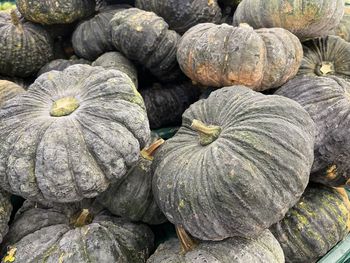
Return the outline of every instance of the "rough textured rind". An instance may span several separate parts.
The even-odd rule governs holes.
[[[38,73],[37,76],[39,76],[45,73],[49,72],[53,70],[62,71],[70,66],[78,64],[91,64],[91,62],[84,59],[81,59],[74,57],[70,59],[57,59],[50,62],[43,66]]]
[[[5,80],[0,80],[0,107],[7,101],[22,93],[26,91],[20,86],[13,82]]]
[[[288,30],[297,36],[302,39],[324,36],[338,25],[344,13],[344,0],[293,0],[289,1],[281,0],[243,0],[238,6],[234,15],[233,24],[238,25],[241,23],[247,23],[255,28],[274,27],[280,27]]]
[[[95,9],[95,0],[48,0],[44,1],[32,0],[16,0],[16,4],[18,9],[25,18],[30,21],[41,24],[45,25],[60,24],[68,24],[88,16],[94,13]]]
[[[206,86],[221,87],[241,84],[252,88],[259,91],[268,89],[278,87],[296,75],[301,62],[303,53],[301,44],[297,37],[286,30],[279,28],[253,30],[249,25],[243,24],[238,27],[229,26],[228,24],[217,25],[210,23],[204,23],[193,27],[187,31],[181,39],[178,46],[177,57],[180,67],[185,74],[194,81]]]
[[[23,208],[17,213],[14,221],[6,238],[5,244],[15,250],[12,263],[34,263],[38,262],[53,263],[62,262],[66,263],[115,262],[125,262],[142,263],[146,261],[153,246],[153,233],[147,226],[139,224],[133,224],[119,218],[114,217],[90,204],[82,203],[49,207],[32,203],[26,201]],[[80,227],[75,227],[71,224],[73,220],[83,209],[88,209],[93,216],[92,222]],[[2,260],[3,263],[8,263],[5,256]]]
[[[180,36],[174,31],[168,29],[168,25],[163,19],[152,12],[147,12],[136,8],[132,8],[116,13],[110,23],[112,35],[112,40],[116,48],[122,52],[127,58],[137,61],[148,69],[160,80],[165,81],[169,81],[177,79],[181,73],[176,58],[176,52],[177,46]]]
[[[254,239],[249,239],[237,237],[235,238],[230,238],[220,242],[202,242],[192,251],[188,252],[183,255],[180,251],[181,251],[179,240],[174,238],[167,241],[159,246],[154,254],[148,259],[147,263],[195,263],[193,262],[227,263],[284,263],[284,256],[281,247],[270,231],[264,229],[264,232],[258,237]]]
[[[10,199],[10,195],[4,191],[2,189],[0,192],[0,243],[2,243],[4,237],[7,233],[9,228],[8,226],[8,222],[9,223],[12,210],[12,205]]]
[[[344,15],[339,24],[332,33],[335,35],[336,35],[349,42],[350,40],[350,3],[348,3],[346,2]]]
[[[259,235],[262,231],[283,218],[286,212],[297,202],[307,185],[313,160],[314,125],[310,117],[304,109],[294,101],[278,96],[267,96],[253,91],[243,86],[221,88],[211,94],[208,99],[196,102],[184,113],[182,126],[173,138],[167,140],[155,156],[152,166],[154,171],[153,190],[158,204],[170,222],[181,226],[194,237],[204,240],[220,240],[234,236],[250,237]],[[222,129],[217,139],[206,146],[200,145],[198,133],[190,127],[194,118],[206,124],[218,126]]]
[[[310,180],[332,186],[344,186],[350,178],[350,165],[349,161],[350,155],[350,139],[348,135],[350,124],[350,84],[342,79],[335,77],[330,77],[298,76],[287,83],[278,90],[275,94],[287,97],[296,101],[304,107],[316,124],[315,158],[310,179]]]
[[[272,226],[270,229],[281,245],[287,262],[300,263],[306,263],[315,262],[346,236],[349,231],[348,227],[348,221],[350,213],[350,209],[343,199],[342,195],[332,188],[316,185],[308,187],[302,197],[294,207],[290,209],[282,221]]]
[[[185,32],[192,27],[200,23],[209,22],[215,23],[219,23],[221,18],[221,10],[216,0],[210,0],[212,1],[204,0],[136,0],[136,7],[147,11],[151,11],[162,17],[169,25],[170,29],[177,31],[181,34]]]
[[[117,183],[137,161],[139,152],[148,142],[150,135],[149,125],[142,97],[137,91],[130,78],[125,74],[116,70],[106,70],[101,67],[92,67],[88,65],[74,65],[61,72],[53,71],[41,75],[29,88],[25,94],[21,94],[4,104],[0,112],[0,184],[6,190],[30,200],[46,200],[58,202],[71,202],[93,197],[106,190],[112,181]],[[60,99],[70,97],[77,99],[80,106],[68,116],[54,117],[50,115],[53,104]]]
[[[10,76],[27,77],[36,73],[39,69],[53,58],[53,51],[52,42],[47,32],[41,26],[28,22],[20,22],[16,26],[11,19],[11,15],[4,12],[0,12],[0,74]]]

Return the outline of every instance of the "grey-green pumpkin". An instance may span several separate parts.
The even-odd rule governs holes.
[[[3,190],[1,190],[0,193],[0,243],[4,242],[3,241],[4,236],[7,234],[8,230],[9,229],[8,224],[10,220],[12,210],[12,206],[10,198],[10,194],[9,194]]]
[[[20,86],[13,82],[5,80],[0,80],[0,107],[7,101],[24,92],[26,91]]]
[[[74,56],[69,59],[58,59],[50,61],[50,62],[43,66],[37,74],[38,77],[44,73],[45,73],[49,72],[53,70],[62,71],[68,67],[73,65],[80,64],[91,64],[91,62],[84,59],[80,59]]]

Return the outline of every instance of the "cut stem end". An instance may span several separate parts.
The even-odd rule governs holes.
[[[153,156],[156,150],[165,142],[164,139],[159,139],[154,142],[148,147],[143,149],[141,152],[141,156],[146,159],[151,161],[155,158]]]

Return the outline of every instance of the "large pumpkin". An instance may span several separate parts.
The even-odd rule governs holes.
[[[347,194],[343,188],[338,190],[323,186],[316,185],[314,186],[310,185],[306,190],[302,197],[294,207],[289,210],[284,219],[271,227],[270,229],[280,243],[283,249],[286,258],[286,262],[301,263],[315,262],[346,236],[349,231],[350,205]]]
[[[53,55],[53,51],[52,42],[47,32],[41,26],[33,24],[34,23],[20,21],[17,13],[13,10],[10,14],[4,12],[0,12],[0,74],[11,76],[26,77],[34,74],[44,65],[52,59]]]
[[[170,28],[180,33],[184,33],[189,29],[197,24],[207,22],[218,23],[221,18],[221,10],[216,0],[210,0],[212,1],[204,0],[136,0],[136,7],[144,10],[151,11],[162,17],[168,23]]]
[[[350,140],[348,133],[350,126],[350,84],[342,79],[335,77],[298,76],[281,87],[276,93],[294,100],[303,106],[310,115],[316,125],[315,157],[310,180],[332,186],[343,186],[350,180],[350,165],[349,161],[350,155]]]
[[[24,92],[26,91],[20,86],[13,82],[5,80],[0,80],[0,107],[7,101]]]
[[[203,240],[221,240],[228,237],[237,236],[249,237],[256,236],[271,225],[282,219],[284,215],[297,201],[306,187],[313,159],[314,125],[309,115],[297,102],[278,96],[269,96],[258,93],[242,86],[232,86],[215,91],[205,100],[201,100],[193,104],[184,112],[182,126],[173,138],[166,141],[156,154],[152,166],[154,170],[153,191],[158,204],[170,222],[176,225],[181,225],[193,236]]]
[[[147,226],[139,224],[138,225],[130,223],[122,219],[114,217],[104,211],[98,206],[90,202],[84,202],[68,205],[42,205],[33,203],[26,201],[24,205],[17,213],[14,221],[11,226],[8,234],[5,239],[5,243],[8,248],[8,253],[2,258],[2,263],[23,263],[46,262],[50,263],[57,262],[73,263],[108,262],[123,262],[142,263],[146,261],[153,246],[153,233]]]
[[[296,75],[302,59],[302,47],[297,37],[286,30],[279,28],[252,30],[254,29],[244,23],[237,27],[230,26],[226,24],[218,25],[209,23],[204,23],[193,27],[184,34],[178,46],[177,57],[180,66],[183,72],[191,79],[204,85],[218,87],[240,84],[253,88],[255,90],[263,90],[278,87]]]
[[[50,62],[43,66],[37,74],[37,76],[39,76],[45,73],[49,72],[53,70],[62,71],[70,66],[78,64],[91,64],[91,62],[84,59],[80,59],[76,57],[73,57],[69,59],[58,59],[50,61]]]
[[[237,25],[241,23],[247,23],[255,28],[272,27],[283,27],[302,39],[324,36],[338,25],[344,13],[344,0],[291,0],[287,1],[283,0],[242,0],[238,6],[234,15],[234,25]]]
[[[93,197],[106,190],[111,181],[117,183],[138,160],[139,152],[149,140],[150,134],[148,121],[142,98],[129,77],[125,74],[116,70],[106,70],[101,67],[92,67],[88,65],[74,65],[61,72],[53,71],[41,75],[29,88],[25,94],[21,94],[6,103],[0,111],[0,185],[7,190],[31,200],[48,200],[58,202],[71,202]]]

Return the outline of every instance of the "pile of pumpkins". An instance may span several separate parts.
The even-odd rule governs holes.
[[[315,262],[347,236],[350,229],[350,204],[345,187],[350,184],[350,34],[350,3],[344,0],[67,0],[44,1],[16,0],[17,9],[0,13],[0,252],[3,263],[65,262],[196,263],[250,263]],[[167,140],[151,130],[180,125],[175,135]],[[169,225],[174,234],[159,240],[161,225]],[[26,199],[20,208],[12,208],[11,195]]]

